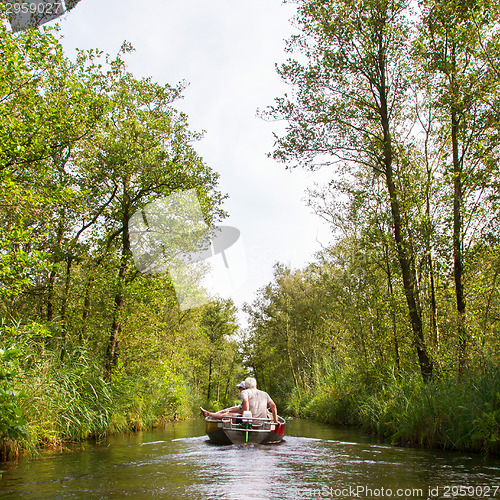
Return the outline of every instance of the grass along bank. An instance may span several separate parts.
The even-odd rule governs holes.
[[[480,372],[468,375],[460,381],[444,378],[425,384],[418,374],[390,373],[376,379],[359,374],[352,369],[327,369],[327,376],[314,388],[295,390],[288,406],[288,412],[304,418],[312,418],[330,424],[360,426],[367,432],[398,445],[411,446],[496,454],[500,454],[500,370],[496,367],[484,367]]]
[[[101,377],[102,369],[83,351],[75,352],[62,363],[57,355],[48,350],[41,350],[39,345],[32,343],[30,352],[23,345],[23,357],[17,349],[5,349],[1,351],[0,394],[0,460],[12,460],[23,454],[31,455],[40,447],[56,447],[68,442],[74,442],[103,437],[107,434],[153,428],[169,421],[185,418],[191,415],[193,405],[183,380],[162,363],[153,364],[148,371],[133,373],[127,372],[122,365],[116,372],[111,383]]]

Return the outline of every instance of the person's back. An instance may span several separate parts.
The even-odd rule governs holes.
[[[267,406],[271,408],[273,422],[278,423],[277,409],[275,404],[267,392],[259,390],[257,388],[256,380],[249,376],[245,381],[245,387],[246,389],[241,392],[242,407],[243,411],[250,410],[253,418],[268,418],[267,413]]]
[[[245,397],[248,401],[248,405],[253,417],[258,418],[267,418],[267,409],[268,405],[272,400],[267,392],[254,388],[246,389],[241,393],[242,402]]]

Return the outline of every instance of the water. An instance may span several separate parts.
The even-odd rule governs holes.
[[[23,460],[16,464],[0,464],[3,474],[0,484],[0,498],[59,499],[65,498],[94,499],[109,498],[222,500],[398,498],[402,499],[431,498],[472,498],[485,499],[500,498],[500,460],[461,453],[449,453],[390,446],[378,443],[356,430],[344,430],[306,421],[294,420],[287,422],[287,440],[276,445],[217,446],[210,444],[204,434],[204,422],[200,419],[172,425],[163,430],[110,438],[106,443],[81,445],[65,453],[46,453],[32,460]]]

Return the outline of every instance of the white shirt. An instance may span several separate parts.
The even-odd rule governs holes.
[[[263,391],[262,391],[255,388],[251,389],[246,389],[241,392],[241,400],[248,399],[249,409],[252,413],[252,416],[258,418],[267,418],[267,411],[268,403],[272,401],[270,397],[267,392]]]

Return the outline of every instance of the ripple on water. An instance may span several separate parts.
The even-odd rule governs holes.
[[[359,438],[359,433],[306,423],[297,422],[305,435],[291,435],[278,445],[244,445],[216,446],[209,443],[201,425],[197,427],[179,424],[166,431],[118,438],[105,445],[62,455],[47,455],[42,458],[9,466],[0,483],[0,498],[56,499],[61,498],[164,498],[170,500],[184,499],[265,500],[332,498],[373,498],[366,489],[357,496],[350,495],[349,490],[357,492],[357,488],[384,488],[395,492],[397,488],[421,489],[422,495],[412,495],[407,498],[427,498],[428,487],[449,484],[492,485],[499,480],[498,460],[472,456],[394,447]]]

